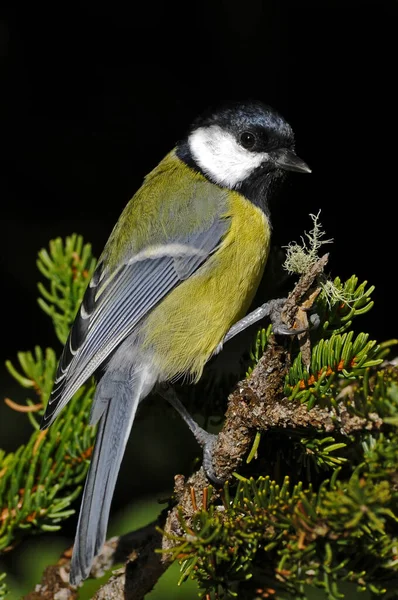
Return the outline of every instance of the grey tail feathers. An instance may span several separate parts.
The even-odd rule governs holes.
[[[100,417],[99,426],[93,454],[84,490],[74,545],[70,575],[70,583],[76,585],[89,575],[93,559],[99,552],[105,540],[110,508],[118,473],[135,415],[142,393],[143,383],[142,378],[138,377],[115,380],[115,373],[108,372],[104,375],[97,388],[92,411],[91,422],[95,421]]]

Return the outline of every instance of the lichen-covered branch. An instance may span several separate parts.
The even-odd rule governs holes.
[[[266,430],[272,427],[296,427],[300,421],[301,427],[306,414],[306,427],[316,420],[314,415],[309,416],[306,408],[284,401],[284,381],[291,362],[289,351],[285,347],[278,344],[272,335],[263,356],[249,377],[238,384],[235,391],[230,395],[224,425],[216,443],[213,458],[215,471],[221,480],[227,480],[238,467],[251,446],[256,430]],[[315,263],[308,273],[303,275],[289,296],[282,311],[282,317],[291,328],[298,318],[300,329],[309,324],[305,314],[311,307],[307,297],[316,298],[313,286],[327,263],[328,255],[325,255]],[[328,416],[328,423],[324,425],[325,432],[329,429],[331,420]],[[306,339],[302,342],[307,344],[307,334],[303,333]],[[319,427],[319,417],[316,421]]]
[[[95,558],[90,573],[90,577],[99,578],[114,565],[120,563],[126,563],[123,567],[115,571],[110,578],[98,591],[93,598],[97,600],[141,600],[153,587],[170,564],[166,557],[154,551],[162,546],[162,535],[159,530],[165,528],[166,511],[163,511],[156,520],[138,530],[122,536],[110,538],[104,545],[100,555]],[[32,592],[25,596],[23,600],[75,600],[78,596],[78,589],[69,584],[69,576],[72,547],[61,556],[57,563],[46,568],[41,581]]]
[[[69,586],[69,569],[70,565],[71,549],[67,549],[56,564],[48,566],[44,572],[40,583],[36,585],[34,591],[24,596],[23,600],[75,600],[77,597],[77,589]]]
[[[354,340],[352,332],[344,334],[352,317],[368,310],[371,305],[364,283],[357,288],[357,279],[353,277],[343,285],[336,279],[336,285],[353,292],[352,306],[337,301],[321,322],[323,329],[313,336],[307,331],[298,335],[299,344],[271,335],[264,346],[264,353],[248,377],[239,383],[229,397],[224,424],[214,447],[213,464],[217,476],[222,480],[230,480],[248,454],[257,433],[299,431],[298,439],[310,456],[318,456],[328,467],[341,464],[348,459],[333,456],[326,462],[327,454],[347,446],[342,440],[358,432],[368,444],[372,433],[378,434],[383,423],[398,424],[392,403],[382,410],[386,393],[384,376],[371,369],[381,363],[387,347],[377,346],[362,333]],[[180,548],[191,540],[194,545],[187,554],[194,564],[193,552],[202,552],[197,516],[204,512],[211,516],[212,508],[221,520],[214,519],[215,527],[223,527],[222,513],[229,509],[224,497],[225,490],[213,489],[203,470],[199,470],[186,479],[181,474],[175,477],[173,505],[161,514],[156,522],[128,535],[109,540],[93,565],[91,577],[99,577],[116,563],[125,562],[124,566],[116,571],[94,596],[95,600],[143,599],[174,559],[185,558]],[[290,478],[286,472],[282,486],[264,477],[258,483],[265,505],[258,514],[264,519],[268,518],[266,489],[271,499],[278,495],[284,519],[290,519],[295,550],[299,557],[307,544],[314,544],[331,529],[325,525],[326,517],[315,511],[325,511],[330,496],[322,497],[325,504],[319,503],[315,492],[307,490],[303,497],[299,483],[296,492],[288,492]],[[318,281],[329,258],[325,255],[314,264],[300,280],[286,302],[282,316],[289,327],[308,328],[308,313],[314,302],[326,313]],[[57,565],[46,569],[41,584],[25,599],[52,598],[69,600],[76,597],[76,590],[68,585],[69,553],[63,556]],[[351,479],[347,486],[334,484],[329,493],[354,504],[362,493],[363,481]],[[364,492],[363,504],[357,504],[359,518],[365,502],[373,502],[379,511],[379,487],[369,485]],[[252,519],[247,526],[253,527],[253,535],[269,534],[269,543],[283,545],[287,538],[276,536],[273,525],[258,532]],[[386,438],[372,454],[375,465],[380,459],[378,455],[391,450],[390,438]],[[278,567],[283,589],[297,591],[296,582],[289,582],[286,573]],[[256,490],[255,482],[239,493],[243,503]],[[257,515],[256,497],[251,500],[251,514]],[[298,500],[288,505],[283,498],[290,495]],[[331,541],[340,539],[339,534],[331,530]],[[204,580],[211,581],[208,572],[204,570]],[[206,564],[213,569],[211,556]],[[340,436],[336,444],[331,434]],[[388,499],[380,503],[383,511]],[[270,508],[271,522],[275,515]],[[287,556],[290,549],[282,547]],[[396,377],[395,371],[387,377]]]
[[[143,600],[146,594],[150,592],[170,563],[164,555],[156,552],[161,546],[162,536],[160,529],[165,526],[166,513],[163,511],[157,520],[144,528],[121,537],[118,540],[112,562],[120,562],[127,553],[128,557],[125,566],[115,572],[108,581],[94,595],[93,600]]]

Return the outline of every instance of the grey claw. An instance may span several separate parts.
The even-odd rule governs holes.
[[[299,328],[301,329],[295,328],[290,328],[280,323],[276,324],[273,324],[273,330],[274,334],[279,335],[283,335],[292,336],[300,334],[308,331],[308,328]]]
[[[207,477],[215,486],[220,487],[224,485],[224,481],[217,477],[214,468],[213,463],[213,459],[214,447],[217,440],[218,436],[207,432],[203,432],[203,438],[201,442],[203,449],[203,460],[202,465],[204,470]]]
[[[316,313],[312,313],[309,318],[311,324],[311,328],[313,329],[317,329],[319,327],[320,323],[320,318],[318,314]]]
[[[290,336],[297,335],[306,331],[306,328],[296,329],[291,328],[284,324],[281,319],[281,313],[286,301],[285,297],[280,299],[270,301],[271,307],[270,314],[270,318],[272,325],[273,329],[273,333],[277,335],[285,335]]]

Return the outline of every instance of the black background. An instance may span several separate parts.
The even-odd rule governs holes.
[[[6,10],[0,23],[1,80],[0,115],[2,156],[1,179],[0,273],[2,289],[1,361],[14,357],[17,350],[56,344],[50,322],[36,305],[36,252],[52,238],[77,232],[93,243],[95,255],[99,254],[120,212],[146,175],[181,136],[193,117],[208,106],[230,99],[257,98],[277,108],[290,122],[296,134],[298,154],[314,169],[312,175],[291,175],[272,213],[275,243],[286,244],[311,226],[308,214],[322,209],[321,218],[328,236],[334,238],[330,265],[333,275],[348,277],[354,273],[376,285],[374,310],[361,320],[360,328],[381,340],[397,335],[393,286],[396,276],[397,48],[398,2],[308,2],[215,0],[181,5],[171,3],[71,4],[31,5],[19,14]],[[16,446],[16,429],[21,430],[20,419],[2,433],[1,446]],[[3,375],[2,395],[9,395],[13,384]]]

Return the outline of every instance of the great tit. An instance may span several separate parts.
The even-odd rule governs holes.
[[[261,279],[269,251],[271,230],[269,214],[269,200],[275,188],[284,178],[287,171],[309,172],[307,165],[294,153],[294,133],[284,118],[268,106],[251,101],[233,104],[206,113],[195,121],[184,138],[145,178],[143,184],[124,209],[107,242],[85,294],[60,359],[52,392],[42,422],[42,429],[47,428],[83,383],[95,373],[97,377],[97,385],[90,416],[90,424],[99,424],[93,455],[84,490],[71,564],[70,582],[75,585],[88,576],[93,559],[104,543],[112,498],[119,469],[138,405],[157,385],[184,377],[197,382],[209,358],[221,348],[223,342],[246,326],[250,318],[244,318]]]

